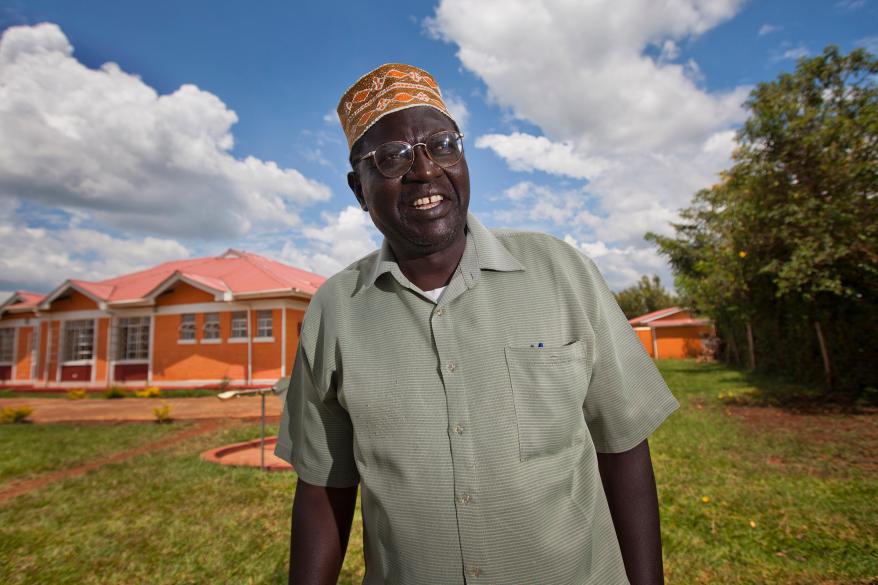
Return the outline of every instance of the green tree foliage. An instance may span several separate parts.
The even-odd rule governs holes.
[[[675,306],[678,302],[677,297],[665,289],[662,285],[659,276],[655,275],[651,278],[644,275],[636,284],[614,294],[619,305],[628,319],[654,311]]]
[[[825,375],[816,329],[819,325],[830,357],[832,388],[856,394],[877,385],[875,371],[878,291],[878,59],[860,48],[845,56],[831,45],[818,57],[799,60],[795,71],[756,87],[745,104],[751,115],[738,133],[732,167],[722,175],[720,183],[695,195],[692,206],[682,211],[674,238],[646,234],[673,265],[677,289],[699,310],[713,317],[728,344],[730,360],[742,359],[745,323],[752,324],[758,368],[782,370],[796,377],[817,381]]]

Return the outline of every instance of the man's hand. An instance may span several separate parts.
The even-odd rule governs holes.
[[[659,513],[655,482],[647,440],[628,451],[620,453],[597,453],[598,464],[602,482],[620,546],[626,572],[631,585],[659,585],[664,584],[661,548]]]
[[[336,585],[348,542],[357,494],[357,486],[346,488],[334,488],[311,485],[300,479],[297,484],[292,513],[291,550],[289,580],[289,585]]]

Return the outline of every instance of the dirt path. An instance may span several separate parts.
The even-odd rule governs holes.
[[[176,420],[189,420],[227,418],[244,418],[251,419],[260,416],[260,398],[256,396],[244,396],[233,399],[222,401],[214,397],[146,399],[141,398],[68,400],[64,398],[0,398],[0,408],[28,406],[34,410],[28,418],[35,423],[80,422],[112,422],[155,421],[153,409],[166,404],[170,406],[171,417]],[[265,398],[266,416],[276,419],[281,415],[283,404],[276,396],[271,395]]]
[[[9,486],[0,490],[0,505],[14,497],[31,491],[53,482],[68,478],[79,476],[107,464],[120,462],[147,453],[156,451],[189,438],[225,427],[229,427],[240,423],[234,419],[212,419],[196,423],[193,427],[185,429],[156,441],[128,450],[101,457],[78,466],[47,473],[34,478],[13,483]]]

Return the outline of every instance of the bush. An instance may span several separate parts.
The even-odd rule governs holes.
[[[78,400],[85,399],[87,394],[86,390],[81,388],[74,388],[76,389],[71,389],[66,392],[67,399],[72,400]]]
[[[17,408],[13,407],[4,407],[0,413],[0,423],[7,424],[25,422],[27,417],[33,412],[33,409],[27,406],[22,406]]]
[[[153,387],[148,387],[140,391],[135,391],[135,396],[141,398],[156,398],[161,397],[161,390],[155,386],[151,386]]]
[[[128,393],[123,387],[114,386],[106,390],[103,394],[104,398],[109,399],[119,399],[127,397]]]
[[[157,407],[153,408],[153,413],[156,419],[156,422],[160,424],[165,423],[170,423],[174,420],[171,416],[171,407],[168,403],[163,403],[162,407]]]

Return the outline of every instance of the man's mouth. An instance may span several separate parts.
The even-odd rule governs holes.
[[[417,199],[412,203],[412,207],[417,209],[422,210],[430,209],[439,205],[445,198],[441,195],[431,195],[433,196],[423,197]]]

